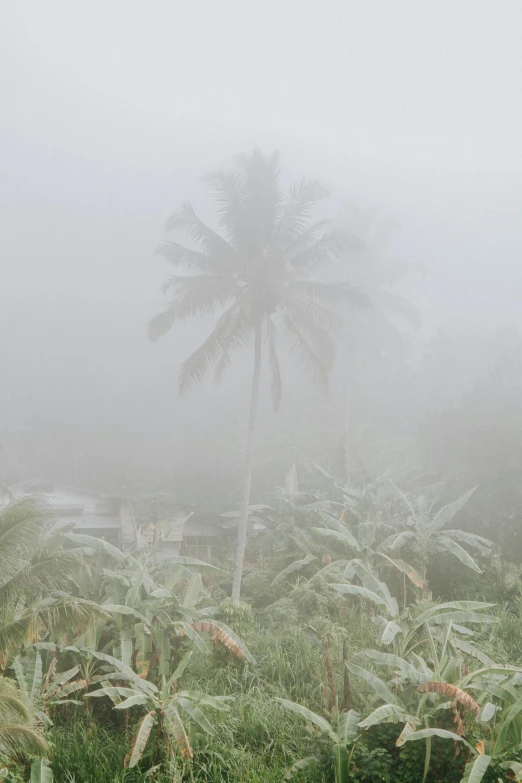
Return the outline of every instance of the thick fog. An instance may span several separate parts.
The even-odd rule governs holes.
[[[398,223],[388,252],[406,262],[423,266],[398,288],[420,311],[420,328],[401,327],[400,346],[380,348],[381,358],[364,361],[355,410],[359,460],[371,471],[420,465],[422,470],[456,474],[476,448],[464,435],[447,452],[446,433],[456,433],[455,423],[433,425],[433,418],[463,411],[458,432],[471,432],[473,418],[516,452],[516,423],[502,421],[507,409],[488,385],[519,360],[522,286],[522,131],[521,4],[515,0],[421,3],[414,0],[343,2],[171,2],[31,0],[4,5],[0,32],[1,94],[0,163],[1,269],[0,306],[0,481],[4,484],[38,476],[111,492],[168,490],[203,504],[218,499],[224,509],[238,498],[252,364],[251,351],[241,353],[220,387],[209,379],[182,397],[176,388],[179,364],[211,329],[212,321],[182,325],[155,345],[147,341],[146,322],[165,305],[160,286],[169,270],[154,248],[165,239],[164,220],[183,199],[189,199],[203,218],[214,224],[211,201],[200,177],[209,169],[228,165],[232,155],[259,147],[267,153],[279,150],[285,184],[304,173],[319,178],[332,194],[320,210],[334,217],[347,201]],[[339,359],[327,398],[295,368],[285,364],[283,405],[273,414],[265,375],[254,497],[274,488],[295,459],[331,462],[337,450],[341,394],[334,380],[347,374]]]

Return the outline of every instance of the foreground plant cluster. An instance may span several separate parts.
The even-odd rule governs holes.
[[[0,738],[1,778],[10,781],[206,781],[377,781],[522,781],[522,667],[516,637],[521,627],[515,597],[499,611],[508,589],[499,554],[489,541],[458,529],[458,515],[472,493],[442,504],[442,485],[404,493],[386,477],[370,484],[345,486],[317,468],[317,490],[299,481],[294,467],[283,490],[254,512],[262,522],[249,542],[240,604],[229,599],[230,575],[218,566],[163,550],[163,537],[127,552],[54,521],[37,497],[13,501],[0,515]],[[475,590],[474,600],[429,592],[435,556],[459,571],[463,591]]]

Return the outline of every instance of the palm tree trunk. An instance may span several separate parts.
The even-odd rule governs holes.
[[[355,444],[356,426],[356,403],[358,375],[359,352],[357,341],[358,338],[354,318],[351,330],[351,340],[350,349],[346,358],[346,366],[350,369],[345,392],[343,427],[343,444],[344,478],[348,479],[351,472],[354,468],[357,456]]]
[[[353,430],[352,425],[353,403],[353,377],[348,382],[346,391],[343,427],[343,478],[348,480],[353,461],[353,445],[352,440]]]
[[[261,369],[261,323],[257,322],[255,328],[254,374],[253,374],[250,405],[249,422],[246,447],[245,467],[236,552],[232,591],[232,602],[239,603],[243,568],[243,562],[246,544],[248,521],[248,512],[250,501],[251,480],[254,448],[254,438],[258,404]]]

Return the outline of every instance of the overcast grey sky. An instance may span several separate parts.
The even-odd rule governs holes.
[[[289,170],[320,175],[340,197],[357,197],[401,221],[400,252],[427,265],[430,275],[417,292],[428,325],[462,314],[493,321],[516,317],[522,288],[520,268],[522,188],[522,57],[521,53],[522,5],[518,0],[322,0],[266,0],[261,4],[244,0],[142,1],[132,0],[27,0],[4,4],[0,29],[2,264],[5,270],[3,289],[14,301],[59,295],[77,302],[89,292],[111,307],[120,300],[135,303],[142,321],[157,304],[157,282],[162,273],[148,261],[169,210],[184,196],[201,199],[198,177],[210,166],[225,162],[230,154],[257,146],[279,149]]]

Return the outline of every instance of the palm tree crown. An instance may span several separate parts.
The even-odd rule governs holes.
[[[216,380],[220,379],[234,352],[249,345],[259,330],[269,358],[274,406],[278,406],[281,394],[281,377],[276,346],[280,340],[313,379],[326,386],[334,351],[330,333],[337,320],[331,308],[346,300],[362,303],[364,296],[346,284],[333,285],[310,281],[310,273],[336,256],[339,243],[329,221],[312,219],[313,209],[326,194],[317,181],[305,178],[291,187],[286,195],[282,193],[277,155],[266,157],[257,150],[250,155],[237,157],[230,171],[217,170],[204,179],[212,191],[222,235],[200,221],[189,202],[184,202],[168,220],[167,230],[182,230],[198,247],[192,250],[176,242],[167,242],[157,251],[171,263],[193,273],[169,278],[163,289],[172,296],[167,308],[149,322],[149,336],[153,341],[167,333],[178,322],[190,317],[203,317],[222,311],[212,333],[181,367],[179,385],[182,392],[214,366]]]

